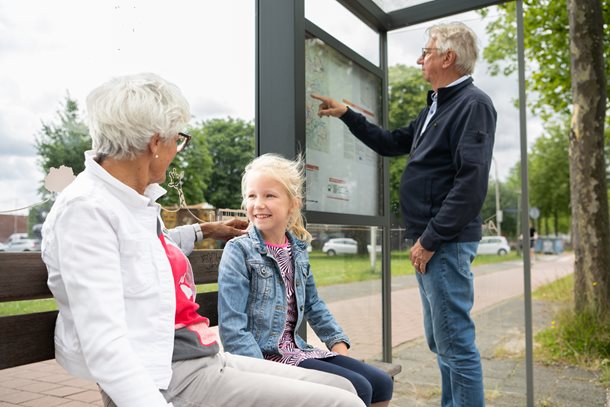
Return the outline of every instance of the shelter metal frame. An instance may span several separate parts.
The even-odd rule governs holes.
[[[378,67],[371,63],[305,18],[304,0],[256,0],[256,102],[255,113],[256,155],[273,152],[292,158],[305,150],[305,31],[310,32],[361,66],[382,79],[382,125],[387,126],[388,107],[387,92],[387,35],[389,31],[432,20],[511,1],[517,2],[518,67],[522,191],[521,195],[522,219],[521,225],[523,237],[528,234],[527,215],[529,206],[527,184],[527,148],[523,28],[523,0],[434,0],[390,12],[386,12],[371,0],[335,0],[379,34],[379,48],[380,62]],[[382,213],[379,217],[307,211],[307,220],[316,223],[362,225],[382,227],[382,245],[389,248],[389,182],[388,159],[384,157],[382,167],[383,186]],[[524,250],[525,321],[526,339],[526,372],[527,406],[533,406],[532,309],[531,294],[531,270],[529,252]],[[382,274],[382,350],[384,361],[391,361],[391,306],[390,255],[389,250],[384,250]]]

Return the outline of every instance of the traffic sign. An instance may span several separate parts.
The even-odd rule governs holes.
[[[540,210],[536,207],[532,207],[531,209],[530,207],[529,213],[530,217],[535,220],[539,218],[540,214]]]

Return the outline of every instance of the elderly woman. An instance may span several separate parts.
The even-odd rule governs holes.
[[[69,373],[98,382],[105,406],[133,407],[176,406],[303,406],[307,405],[362,406],[351,384],[338,376],[220,352],[219,346],[206,318],[198,314],[191,267],[187,257],[196,242],[206,236],[225,239],[242,234],[245,224],[217,222],[166,230],[159,215],[160,207],[155,202],[165,191],[157,184],[164,181],[170,161],[188,144],[189,136],[182,133],[190,118],[189,105],[177,87],[152,73],[115,78],[96,89],[88,96],[87,107],[93,150],[85,154],[86,169],[58,197],[43,227],[42,257],[48,268],[48,284],[60,308],[55,331],[56,359]]]

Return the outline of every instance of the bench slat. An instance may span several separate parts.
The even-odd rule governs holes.
[[[201,284],[216,283],[218,280],[218,269],[222,253],[222,249],[213,249],[211,250],[194,250],[189,257],[192,267],[196,284]]]
[[[47,286],[47,272],[46,267],[42,261],[40,252],[25,252],[21,253],[0,253],[0,302],[48,298],[52,296]]]
[[[217,302],[218,292],[209,292],[207,293],[199,293],[196,297],[196,301],[201,307],[197,310],[198,314],[205,317],[209,319],[210,326],[214,326],[218,325],[217,305],[218,301]]]
[[[47,286],[47,270],[39,252],[0,253],[0,302],[27,300],[48,298],[53,296]],[[223,250],[196,250],[189,256],[193,269],[196,284],[216,283],[218,278],[218,267]]]
[[[2,335],[0,342],[0,369],[7,368],[42,361],[54,358],[54,328],[57,315],[57,311],[46,312],[14,316],[0,317],[0,331]]]

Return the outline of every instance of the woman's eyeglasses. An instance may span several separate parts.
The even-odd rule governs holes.
[[[178,133],[179,137],[177,141],[177,153],[181,152],[182,151],[187,147],[190,142],[191,138],[191,136],[185,133]]]

